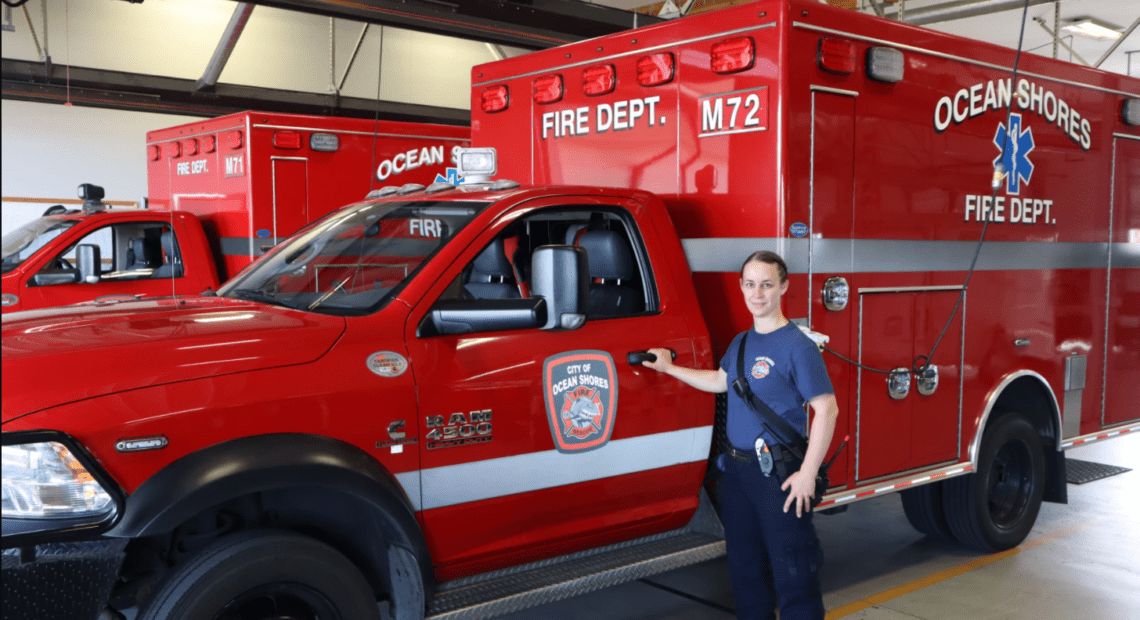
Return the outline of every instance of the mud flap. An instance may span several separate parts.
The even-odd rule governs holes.
[[[391,546],[388,549],[388,572],[389,578],[388,591],[390,595],[388,620],[421,620],[425,615],[425,593],[420,570],[414,554],[403,547]]]
[[[1046,482],[1044,490],[1043,501],[1063,504],[1067,504],[1067,477],[1065,455],[1064,450],[1054,450],[1046,449],[1044,453],[1046,470]]]

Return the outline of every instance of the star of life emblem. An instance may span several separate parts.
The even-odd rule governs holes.
[[[1018,195],[1022,184],[1029,185],[1035,165],[1029,160],[1029,153],[1036,147],[1031,128],[1027,127],[1022,131],[1022,114],[1012,113],[1009,118],[1009,129],[1007,130],[1004,122],[999,124],[993,141],[1000,153],[994,160],[994,164],[1003,164],[1006,187],[1006,193],[1012,195]]]
[[[617,403],[617,376],[612,357],[605,351],[581,350],[552,355],[545,361],[543,374],[544,396],[552,438],[556,449],[563,453],[575,453],[599,448],[608,443],[614,426]]]

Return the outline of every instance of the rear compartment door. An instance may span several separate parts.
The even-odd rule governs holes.
[[[273,188],[272,239],[265,240],[271,247],[309,223],[308,194],[308,159],[298,157],[276,157],[272,158],[273,173]],[[259,247],[259,254],[269,249]]]
[[[1102,427],[1140,418],[1133,396],[1140,381],[1140,139],[1118,135],[1115,140],[1113,204],[1112,211],[1111,251],[1107,318],[1107,339],[1105,349],[1105,395],[1101,421]]]

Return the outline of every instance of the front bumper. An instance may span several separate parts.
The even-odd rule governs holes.
[[[3,550],[0,574],[3,584],[0,617],[9,618],[72,620],[92,620],[98,617],[107,602],[124,560],[127,539],[104,538],[96,541],[52,543]]]

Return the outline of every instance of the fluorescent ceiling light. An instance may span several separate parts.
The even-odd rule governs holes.
[[[1060,28],[1064,32],[1097,40],[1115,40],[1120,38],[1122,33],[1103,22],[1092,19],[1082,19]]]

